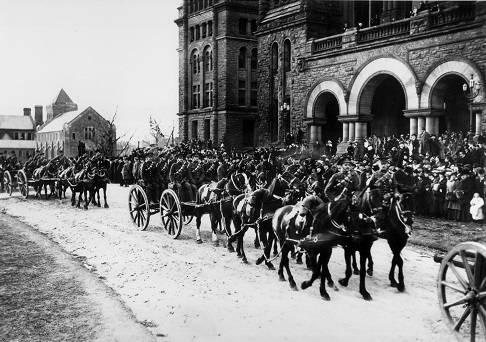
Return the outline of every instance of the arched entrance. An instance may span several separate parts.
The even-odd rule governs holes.
[[[463,92],[462,86],[466,82],[463,77],[455,74],[448,74],[440,79],[434,87],[431,94],[431,105],[432,113],[439,116],[439,129],[438,133],[441,134],[446,131],[450,132],[452,131],[457,132],[461,131],[466,134],[469,130],[470,118],[469,113],[468,102]],[[472,127],[475,127],[475,116],[473,116]]]
[[[367,84],[363,93],[360,108],[360,114],[371,115],[372,120],[369,122],[367,136],[390,136],[394,135],[398,137],[403,134],[404,136],[409,133],[410,127],[409,119],[403,116],[403,112],[406,108],[406,103],[405,94],[402,86],[396,78],[388,74],[381,74],[372,78]]]
[[[314,117],[317,121],[321,121],[323,124],[321,129],[321,133],[320,137],[318,136],[321,145],[326,143],[329,140],[336,144],[337,140],[341,137],[342,133],[342,124],[338,121],[339,111],[339,104],[337,99],[334,94],[327,92],[322,92],[317,98],[315,104],[314,113]],[[315,143],[313,140],[311,143]]]

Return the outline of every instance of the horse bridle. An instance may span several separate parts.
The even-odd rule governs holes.
[[[411,236],[412,226],[406,223],[404,220],[405,215],[413,214],[411,210],[403,210],[401,203],[405,194],[412,195],[411,193],[401,193],[397,199],[396,207],[396,211],[397,217],[400,222],[405,228],[405,235],[406,233],[409,237]]]

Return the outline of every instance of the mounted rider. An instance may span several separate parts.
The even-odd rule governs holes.
[[[342,200],[346,198],[350,198],[353,192],[359,189],[359,177],[354,169],[355,163],[347,156],[343,156],[337,163],[340,167],[340,171],[332,175],[324,190],[324,194],[329,201]]]
[[[383,195],[383,200],[385,207],[389,208],[391,198],[393,197],[394,191],[392,182],[393,176],[393,169],[389,167],[391,160],[387,158],[383,157],[377,159],[373,167],[373,173],[368,182],[369,189],[380,189]]]

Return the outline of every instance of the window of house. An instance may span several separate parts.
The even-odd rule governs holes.
[[[74,131],[72,134],[72,139],[75,140],[76,138],[76,134]]]
[[[200,107],[200,85],[194,85],[193,88],[193,109],[201,108]]]
[[[94,138],[95,134],[94,127],[85,127],[84,130],[84,139],[87,140],[92,140]]]
[[[32,133],[27,133],[27,140],[33,140]]]
[[[200,39],[200,26],[198,25],[196,25],[195,30],[195,39],[198,40]]]
[[[242,80],[239,80],[238,85],[238,102],[239,106],[245,106],[246,102],[246,81]]]
[[[202,31],[202,38],[205,38],[207,35],[207,24],[205,23],[203,23],[201,27]]]
[[[205,141],[209,141],[210,139],[210,119],[205,119],[204,122],[204,137]]]
[[[246,18],[239,18],[239,33],[242,34],[246,35],[247,33],[247,27],[248,19]]]
[[[286,72],[290,71],[291,65],[291,45],[289,40],[285,40],[284,45],[284,72]]]
[[[212,71],[213,67],[212,66],[212,51],[208,50],[205,53],[205,58],[204,62],[205,68],[205,72],[207,72]]]
[[[257,30],[257,21],[253,19],[252,21],[251,19],[251,35],[255,35],[255,33]]]
[[[209,21],[208,24],[207,28],[208,34],[208,36],[212,36],[213,32],[212,33],[213,29],[212,21]]]
[[[199,121],[196,120],[192,121],[192,139],[198,139],[198,122]]]
[[[21,132],[20,137],[21,140],[25,140],[25,133],[23,132]]]
[[[256,107],[257,105],[258,86],[258,85],[257,81],[252,81],[251,84],[251,93],[250,98],[251,106]]]
[[[251,58],[251,68],[252,70],[256,70],[257,68],[257,49],[252,49]]]
[[[212,104],[213,92],[213,83],[211,82],[207,82],[205,85],[204,108],[205,107],[212,107],[213,103]]]
[[[246,68],[246,53],[247,49],[245,47],[241,47],[239,51],[238,66],[240,68]]]

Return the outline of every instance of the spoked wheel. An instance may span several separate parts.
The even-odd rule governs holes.
[[[9,194],[9,196],[11,196],[13,191],[12,178],[9,171],[4,171],[3,181],[4,183],[5,192]]]
[[[182,217],[181,205],[179,200],[175,192],[170,189],[166,189],[162,194],[160,200],[160,212],[163,225],[167,232],[172,238],[177,239],[181,233],[182,227]]]
[[[132,220],[139,229],[140,230],[145,230],[149,224],[150,214],[149,210],[150,208],[148,198],[143,188],[138,185],[133,185],[130,189],[128,202],[130,215]]]
[[[28,182],[27,176],[24,170],[23,171],[22,169],[17,172],[17,176],[18,186],[22,197],[26,199],[28,196],[29,195]]]
[[[446,322],[457,338],[472,341],[481,340],[485,340],[486,336],[486,247],[476,242],[465,242],[457,245],[445,256],[441,264],[438,277],[438,296],[440,308],[443,316]]]

